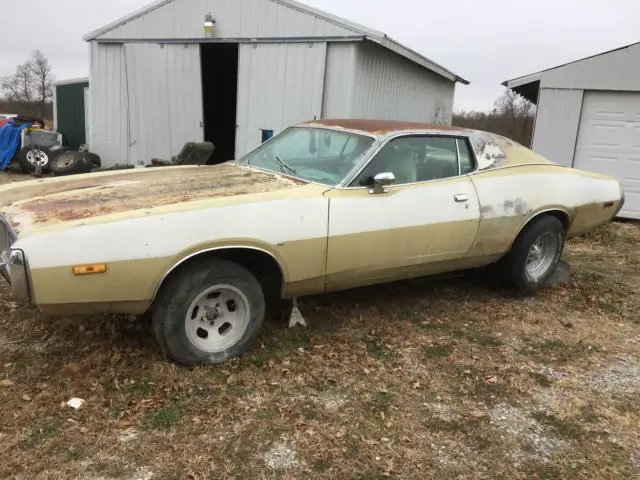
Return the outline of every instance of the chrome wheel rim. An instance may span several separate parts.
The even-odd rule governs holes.
[[[551,233],[545,233],[538,238],[531,247],[528,254],[526,262],[526,270],[529,277],[534,280],[538,280],[545,276],[553,264],[556,257],[559,243],[557,236]]]
[[[239,342],[244,336],[250,324],[250,306],[247,296],[239,289],[230,285],[217,285],[201,292],[190,305],[185,316],[185,328],[188,339],[196,349],[209,354],[224,352]]]
[[[47,154],[40,150],[31,150],[26,153],[26,158],[29,163],[34,166],[40,165],[41,167],[46,166],[48,162],[48,158]]]

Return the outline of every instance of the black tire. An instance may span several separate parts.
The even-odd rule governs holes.
[[[161,289],[152,310],[153,328],[160,347],[166,355],[175,361],[186,366],[218,364],[240,356],[247,352],[262,328],[265,316],[265,297],[259,282],[249,271],[234,262],[218,259],[213,259],[206,262],[189,264],[171,275]],[[206,292],[217,286],[230,286],[242,293],[246,302],[245,325],[238,327],[238,340],[223,351],[206,351],[198,347],[189,337],[187,330],[187,315],[193,303]],[[190,321],[195,322],[199,337],[207,343],[209,332],[204,337],[199,334],[209,328],[220,330],[231,323],[225,323],[220,327],[198,327],[205,324],[206,315],[199,316],[200,310],[194,309]],[[220,323],[224,322],[224,313],[222,319]]]
[[[536,219],[523,230],[514,243],[510,252],[497,265],[502,278],[508,286],[514,287],[521,292],[529,293],[534,291],[544,284],[554,273],[562,256],[564,250],[566,233],[562,224],[555,216],[545,215]],[[549,257],[550,263],[540,273],[534,277],[529,272],[527,265],[530,254],[534,245],[543,237],[554,243],[549,248]]]
[[[59,145],[55,145],[48,148],[51,153],[51,155],[50,159],[52,160],[59,155],[66,152],[70,151],[70,149]]]
[[[84,153],[71,151],[67,151],[55,157],[50,163],[51,170],[55,176],[62,176],[89,173],[92,167],[91,162]]]
[[[43,156],[42,172],[50,172],[50,167],[52,155],[49,149],[45,147],[27,146],[21,149],[17,154],[17,158],[20,168],[23,173],[30,173],[35,172],[35,165],[31,161],[34,157],[36,150],[42,153],[39,154]]]
[[[84,154],[88,159],[93,166],[99,168],[101,167],[101,159],[97,154],[89,152],[84,152]]]

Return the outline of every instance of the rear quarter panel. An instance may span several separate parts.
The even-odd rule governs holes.
[[[513,166],[471,174],[480,202],[481,219],[478,236],[472,250],[471,255],[493,255],[506,253],[519,233],[531,219],[547,211],[560,211],[565,213],[569,221],[567,236],[571,237],[585,233],[610,220],[614,217],[621,200],[621,190],[617,179],[550,164]],[[606,202],[613,202],[611,206],[605,207]]]

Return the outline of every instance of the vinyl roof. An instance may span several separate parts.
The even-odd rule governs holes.
[[[365,39],[375,43],[404,57],[419,65],[452,81],[468,85],[470,82],[424,56],[394,40],[383,33],[358,24],[298,2],[293,0],[268,0],[285,5],[339,25],[360,35]],[[158,0],[153,3],[101,28],[89,33],[82,38],[86,41],[92,41],[128,22],[176,0]]]

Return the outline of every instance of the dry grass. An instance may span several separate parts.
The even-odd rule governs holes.
[[[545,288],[534,297],[520,298],[467,279],[413,281],[306,299],[301,306],[312,327],[290,331],[278,324],[268,325],[254,350],[244,358],[219,367],[184,369],[162,359],[146,324],[123,317],[50,318],[12,304],[3,285],[0,294],[0,382],[0,401],[4,408],[0,421],[0,478],[45,479],[97,479],[322,478],[330,479],[501,478],[637,478],[640,474],[640,300],[638,296],[640,227],[616,222],[569,244],[567,255],[576,271],[571,285]],[[74,396],[87,400],[77,412],[63,404]]]

